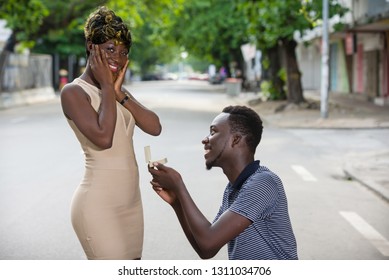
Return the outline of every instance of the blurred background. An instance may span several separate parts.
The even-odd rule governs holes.
[[[386,0],[306,0],[268,1],[238,0],[199,0],[195,1],[175,0],[120,0],[98,1],[2,0],[0,12],[0,107],[6,107],[21,101],[17,92],[21,90],[31,98],[47,98],[80,74],[86,62],[83,33],[83,25],[90,12],[100,5],[105,5],[114,10],[130,25],[134,42],[130,55],[130,65],[126,80],[172,80],[183,79],[206,80],[213,84],[219,84],[225,81],[239,84],[239,89],[261,91],[264,98],[274,100],[287,100],[294,103],[304,102],[304,90],[320,90],[321,79],[323,31],[323,7],[327,7],[328,13],[324,23],[329,26],[329,62],[329,91],[352,95],[382,105],[387,105],[389,82],[388,30],[389,5]],[[41,88],[37,97],[36,88]]]
[[[125,85],[142,104],[159,114],[164,132],[155,139],[136,129],[134,140],[140,171],[145,218],[144,259],[198,259],[182,232],[174,214],[149,188],[149,173],[143,167],[143,146],[151,145],[154,158],[167,157],[170,164],[181,172],[194,199],[207,217],[212,220],[217,211],[226,179],[220,170],[208,172],[204,169],[202,139],[208,132],[210,123],[223,107],[231,104],[250,105],[264,118],[264,136],[256,155],[264,164],[281,176],[288,196],[290,213],[298,244],[300,259],[389,259],[389,179],[388,175],[389,159],[389,2],[384,0],[164,0],[118,0],[114,1],[78,0],[57,1],[47,0],[0,0],[0,259],[86,259],[71,226],[69,213],[70,201],[83,172],[83,160],[78,142],[69,128],[61,109],[59,93],[64,85],[80,75],[86,65],[85,44],[83,26],[89,14],[102,4],[113,10],[131,27],[133,39]],[[319,120],[318,105],[311,98],[319,99],[323,82],[334,100],[328,121]],[[224,247],[215,259],[228,259]],[[323,79],[323,65],[328,68],[328,75]]]

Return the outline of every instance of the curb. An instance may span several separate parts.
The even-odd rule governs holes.
[[[380,153],[375,153],[360,155],[351,156],[349,160],[348,159],[343,167],[343,171],[348,178],[358,182],[373,192],[387,202],[389,202],[389,177],[387,171],[389,168],[389,151],[385,151]]]
[[[389,195],[384,189],[377,185],[372,184],[368,184],[364,181],[360,179],[349,171],[345,169],[343,169],[343,171],[347,177],[347,178],[351,180],[356,181],[364,186],[373,192],[378,196],[384,200],[389,203]]]
[[[2,92],[0,95],[0,109],[7,109],[20,106],[27,105],[54,100],[57,96],[53,88],[54,87],[44,87],[40,88],[36,88],[23,90],[15,92]]]

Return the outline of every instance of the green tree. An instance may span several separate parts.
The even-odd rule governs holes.
[[[12,34],[10,38],[7,43],[6,48],[9,51],[14,51],[14,48],[17,43],[23,43],[27,46],[32,46],[34,42],[30,39],[37,31],[43,23],[44,18],[48,15],[49,11],[42,1],[38,0],[5,0],[1,2],[0,11],[0,18],[7,20],[7,26],[12,30]]]
[[[40,52],[49,53],[57,53],[64,57],[71,55],[75,55],[80,58],[85,55],[83,28],[86,19],[90,12],[97,8],[100,5],[105,5],[109,8],[114,10],[130,27],[133,39],[133,46],[130,54],[131,68],[135,69],[140,69],[140,72],[145,73],[150,70],[153,65],[165,62],[171,59],[172,45],[166,38],[166,26],[178,5],[181,0],[163,0],[159,1],[149,0],[140,1],[134,0],[124,0],[96,1],[89,0],[85,1],[72,0],[65,2],[55,2],[47,5],[50,11],[50,15],[43,24],[41,28],[39,43],[35,50]],[[62,14],[58,18],[56,14]],[[66,13],[60,12],[67,11]]]
[[[224,66],[228,71],[229,76],[234,69],[230,67],[232,63],[237,63],[236,68],[243,69],[243,59],[240,46],[249,41],[247,34],[246,27],[248,23],[247,17],[237,8],[237,4],[233,1],[223,0],[199,0],[195,1],[186,1],[180,14],[176,19],[174,26],[173,24],[172,34],[179,45],[183,46],[190,54],[213,63],[218,67]]]
[[[64,59],[71,54],[79,58],[85,55],[83,28],[85,21],[89,13],[101,5],[105,5],[114,10],[131,28],[134,42],[130,58],[135,68],[142,68],[145,73],[152,65],[169,61],[173,56],[175,49],[175,44],[168,32],[171,19],[180,7],[183,0],[162,0],[158,1],[150,0],[139,1],[135,0],[86,0],[82,1],[76,0],[61,1],[41,0],[22,0],[23,4],[18,0],[5,0],[1,7],[1,17],[7,20],[9,27],[13,29],[16,40],[12,40],[13,45],[11,51],[16,42],[22,42],[34,52],[54,54],[58,54]]]
[[[179,56],[179,49],[170,32],[172,28],[173,20],[177,15],[182,6],[183,0],[162,0],[157,2],[152,0],[146,1],[138,1],[142,3],[138,8],[139,17],[141,20],[132,29],[134,43],[130,55],[132,69],[134,70],[143,76],[153,71],[155,66],[159,64],[165,64],[170,62]]]
[[[5,46],[0,54],[0,93],[2,90],[2,82],[4,74],[6,60],[8,53],[15,51],[15,45],[18,43],[27,47],[32,47],[33,42],[30,38],[39,28],[48,12],[47,8],[38,0],[3,0],[0,5],[0,18],[7,20],[7,26],[13,31]]]
[[[303,94],[301,80],[301,76],[295,51],[297,44],[294,37],[296,31],[301,34],[319,25],[322,17],[322,0],[287,0],[283,1],[271,0],[248,0],[246,1],[237,1],[242,10],[249,19],[250,24],[249,33],[253,36],[258,47],[263,50],[270,63],[270,79],[273,85],[278,91],[282,91],[283,86],[283,82],[279,75],[282,64],[286,68],[287,98],[289,102],[298,104],[305,101]],[[329,0],[330,14],[330,18],[334,15],[343,16],[347,10],[343,7],[335,0]],[[284,58],[283,63],[278,60]]]
[[[41,53],[58,54],[62,57],[65,57],[69,55],[74,55],[78,57],[84,55],[85,51],[83,32],[83,25],[89,13],[97,7],[101,5],[105,5],[108,1],[104,0],[95,1],[89,0],[85,1],[73,0],[62,1],[40,0],[47,8],[49,12],[48,16],[44,18],[42,23],[37,31],[32,38],[36,41],[33,51]]]

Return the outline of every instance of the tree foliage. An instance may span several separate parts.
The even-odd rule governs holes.
[[[132,31],[134,43],[131,52],[130,57],[133,62],[132,67],[135,71],[140,73],[142,76],[153,71],[156,65],[168,63],[175,59],[179,54],[179,48],[170,33],[172,26],[173,19],[177,16],[179,10],[182,5],[183,0],[163,0],[156,2],[151,0],[141,2],[142,4],[137,8],[139,17],[141,20],[138,24],[134,26]]]
[[[322,21],[322,0],[286,0],[282,1],[272,0],[248,0],[246,1],[237,1],[240,7],[248,18],[250,35],[254,37],[259,48],[267,48],[272,47],[279,43],[279,39],[284,39],[293,40],[296,30],[300,35],[304,35],[309,30],[320,25]],[[337,0],[329,0],[329,5],[330,17],[338,14],[341,18],[348,10],[340,5]]]
[[[63,56],[74,55],[79,57],[84,55],[85,51],[83,28],[85,21],[89,14],[100,5],[105,5],[112,10],[128,24],[132,33],[133,41],[133,45],[130,56],[131,62],[131,67],[135,69],[141,69],[141,72],[146,72],[154,65],[171,59],[171,43],[165,39],[166,35],[167,26],[180,0],[162,0],[157,2],[152,0],[137,1],[137,0],[85,1],[81,2],[76,0],[71,0],[67,2],[54,2],[47,5],[50,11],[50,16],[46,18],[45,23],[41,28],[39,44],[35,50],[42,52],[49,53],[55,52]],[[55,15],[61,14],[60,18]],[[67,11],[66,13],[60,12]]]
[[[241,65],[242,59],[242,55],[240,49],[241,45],[248,42],[248,38],[246,30],[248,23],[247,19],[239,9],[234,1],[220,0],[199,0],[197,1],[185,1],[180,15],[175,21],[173,35],[176,39],[177,43],[184,47],[189,53],[214,63],[219,67],[223,65],[228,68],[233,61],[237,62]]]
[[[322,17],[322,0],[287,0],[283,1],[271,0],[249,0],[245,1],[237,1],[240,8],[248,18],[249,24],[248,32],[255,41],[257,47],[264,51],[264,57],[270,60],[270,79],[272,83],[279,91],[283,91],[283,83],[278,74],[282,68],[275,67],[277,64],[276,58],[280,59],[284,58],[278,65],[286,68],[287,77],[286,81],[287,85],[287,96],[289,101],[295,103],[299,103],[304,101],[301,82],[301,77],[295,51],[297,44],[294,38],[296,30],[301,36],[308,30],[320,25]],[[335,0],[330,0],[329,5],[330,17],[337,15],[342,16],[348,11]]]
[[[17,42],[22,42],[29,47],[33,46],[34,42],[32,38],[37,31],[43,23],[44,19],[50,13],[42,1],[36,0],[5,0],[1,2],[0,11],[0,18],[5,19],[7,23],[7,27],[9,27],[13,32],[10,39],[8,43],[7,50],[14,51],[14,47]]]
[[[59,54],[65,57],[69,55],[83,56],[85,51],[83,32],[83,26],[89,13],[100,5],[106,5],[112,9],[128,23],[132,31],[134,44],[130,56],[131,66],[144,74],[151,70],[151,66],[179,59],[180,52],[187,51],[191,58],[196,57],[214,63],[219,67],[224,66],[228,69],[235,63],[237,68],[243,69],[243,60],[240,46],[251,41],[262,51],[270,67],[268,80],[281,97],[285,80],[278,74],[286,73],[286,82],[288,86],[288,98],[294,102],[302,101],[301,79],[295,52],[296,43],[294,37],[296,31],[303,35],[305,31],[320,25],[322,14],[322,0],[198,0],[194,1],[174,0],[82,0],[53,1],[49,0],[2,0],[0,17],[6,19],[10,28],[14,31],[14,42],[29,42],[30,47],[35,43],[33,51]],[[334,0],[330,0],[330,16],[336,14],[341,16],[347,11]]]
[[[84,23],[90,12],[99,6],[105,5],[114,10],[129,25],[133,35],[134,44],[131,59],[142,68],[149,68],[150,64],[165,62],[172,58],[175,45],[172,40],[168,41],[169,25],[182,4],[182,0],[162,0],[158,1],[150,0],[139,1],[135,0],[86,0],[82,1],[76,0],[59,1],[43,0],[22,0],[23,4],[18,0],[5,0],[1,7],[0,17],[7,20],[8,24],[18,39],[15,43],[20,42],[30,42],[29,47],[33,47],[33,51],[43,53],[56,53],[63,57],[70,55],[83,56],[85,52],[83,29]]]

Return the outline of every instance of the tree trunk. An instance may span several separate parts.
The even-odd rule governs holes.
[[[262,77],[263,80],[266,80],[271,82],[274,89],[277,93],[274,97],[275,99],[279,99],[281,100],[286,99],[286,94],[284,88],[284,81],[280,78],[279,73],[281,69],[281,67],[280,50],[278,45],[275,46],[264,51],[264,53],[267,57],[269,60],[269,68],[264,70]]]
[[[3,49],[0,54],[0,93],[3,92],[3,82],[5,71],[6,66],[7,58],[8,51],[7,51]]]
[[[8,38],[4,47],[0,54],[0,94],[3,90],[3,83],[5,71],[7,60],[9,53],[13,52],[16,42],[16,34],[17,33],[13,32],[12,33],[9,38]]]
[[[297,44],[295,40],[286,39],[282,41],[282,47],[284,51],[285,57],[287,77],[287,98],[289,103],[299,104],[305,102],[303,94],[301,79],[301,73],[298,64],[296,54],[296,48]]]

